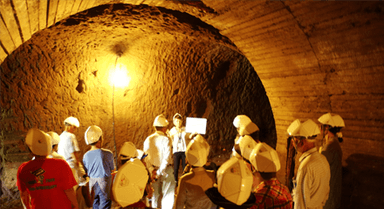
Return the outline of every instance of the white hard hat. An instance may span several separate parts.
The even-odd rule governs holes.
[[[137,150],[135,146],[132,142],[124,142],[123,146],[121,147],[119,155],[123,160],[133,158],[138,156],[138,154]],[[120,156],[123,155],[125,156]]]
[[[112,194],[113,198],[121,207],[125,207],[131,204],[138,202],[142,198],[144,194],[145,188],[147,184],[149,176],[146,168],[142,162],[138,159],[134,159],[127,162],[122,166],[119,169],[113,181],[112,188]]]
[[[257,131],[259,131],[259,129],[257,125],[254,123],[253,122],[249,123],[249,124],[245,126],[241,126],[238,131],[239,133],[239,135],[249,135]]]
[[[203,146],[206,150],[207,157],[209,155],[210,147],[210,145],[209,144],[203,136],[199,134],[197,134],[194,138],[193,140],[197,141],[201,143],[202,143]]]
[[[50,135],[52,143],[52,147],[54,145],[56,145],[60,142],[60,138],[58,134],[55,132],[51,131],[46,133],[49,135]]]
[[[273,172],[277,172],[281,167],[278,155],[275,149],[274,149],[267,144],[263,142],[257,144],[250,155],[250,161],[254,168],[259,172],[264,172],[268,173]]]
[[[157,116],[154,121],[153,126],[158,127],[165,127],[169,125],[169,123],[163,114],[161,114]]]
[[[207,150],[204,143],[199,142],[201,141],[192,140],[188,145],[186,151],[186,156],[187,160],[192,166],[201,167],[205,165],[207,161],[207,157],[208,155]]]
[[[240,158],[232,157],[220,166],[217,172],[217,176],[218,188],[219,193],[228,200],[237,205],[241,205],[249,199],[252,189],[253,180],[253,176],[251,172],[247,166],[245,161]]]
[[[95,125],[91,125],[93,126],[89,126],[85,133],[85,141],[87,145],[94,143],[98,141],[99,141],[100,137],[102,136],[102,132],[101,128]]]
[[[332,126],[333,127],[345,127],[345,125],[344,120],[340,117],[342,116],[335,114],[327,113],[323,115],[318,119],[319,122],[323,124]]]
[[[69,124],[73,126],[76,126],[78,129],[80,126],[80,124],[78,119],[74,117],[71,116],[69,117],[64,120],[64,124]]]
[[[182,115],[178,113],[177,113],[173,116],[173,120],[175,120],[175,119],[178,115],[181,119],[182,117]]]
[[[240,136],[236,142],[235,141],[235,145],[238,145],[240,149],[241,155],[243,157],[248,160],[251,158],[249,158],[252,151],[253,150],[257,143],[252,137],[248,135],[243,135],[245,136]]]
[[[309,119],[303,123],[301,123],[299,119],[296,119],[296,120],[292,122],[290,126],[288,127],[287,131],[290,136],[301,136],[306,138],[320,134],[320,132],[319,128],[315,122],[310,119]]]
[[[239,135],[249,135],[259,130],[258,126],[254,123],[251,120],[248,116],[244,115],[239,115],[237,116],[236,116],[233,122],[233,125],[238,129]]]
[[[250,118],[248,116],[244,115],[237,115],[234,119],[233,124],[236,128],[240,128],[241,125],[245,125],[250,123],[252,122]]]
[[[25,141],[26,144],[32,152],[33,154],[41,156],[46,156],[50,154],[52,149],[52,145],[51,138],[49,135],[42,131],[36,128],[31,128],[27,133]]]

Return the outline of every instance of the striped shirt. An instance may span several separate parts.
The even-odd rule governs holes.
[[[330,180],[330,167],[326,159],[323,155],[318,152],[316,148],[313,148],[303,153],[299,159],[300,165],[298,169],[297,174],[296,180],[297,184],[295,191],[294,200],[294,209],[318,208],[322,208],[328,198],[330,188],[329,184]]]

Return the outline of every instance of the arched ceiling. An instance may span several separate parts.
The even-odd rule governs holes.
[[[32,127],[38,127],[43,130],[52,130],[60,132],[64,129],[62,120],[71,115],[79,118],[81,125],[77,134],[81,151],[85,152],[88,148],[84,142],[83,133],[90,124],[95,124],[104,129],[105,147],[114,151],[114,140],[117,151],[125,141],[132,141],[138,148],[142,148],[144,139],[153,132],[152,121],[157,114],[164,113],[171,123],[173,114],[177,112],[189,117],[203,117],[208,119],[206,138],[210,143],[213,156],[221,155],[223,150],[231,150],[236,133],[231,121],[238,114],[247,114],[258,124],[261,130],[258,138],[276,147],[276,132],[270,104],[260,80],[249,62],[228,39],[219,34],[218,30],[189,14],[163,8],[144,5],[114,4],[112,5],[101,5],[73,15],[37,33],[8,56],[1,66],[3,95],[1,103],[6,113],[1,124],[6,136],[7,147],[16,148],[13,144],[23,138],[23,133]],[[115,65],[126,67],[131,79],[128,86],[112,88],[109,79],[109,73],[114,72]],[[20,153],[12,151],[6,153],[6,160],[16,160]]]
[[[382,82],[384,75],[384,20],[384,6],[382,2],[321,2],[299,1],[245,1],[239,0],[217,1],[213,0],[193,1],[162,1],[158,0],[146,1],[113,1],[79,0],[68,1],[58,0],[43,1],[23,0],[2,0],[0,5],[1,17],[0,25],[1,37],[0,59],[2,63],[15,49],[41,31],[74,14],[99,5],[113,3],[120,3],[136,5],[148,5],[188,13],[216,29],[224,38],[222,43],[244,55],[250,62],[260,78],[271,104],[276,126],[279,153],[285,153],[286,136],[285,132],[288,125],[296,118],[310,118],[315,120],[325,112],[334,112],[339,114],[345,119],[346,127],[344,133],[345,143],[343,147],[344,158],[356,153],[378,156],[383,156],[384,120],[384,113],[382,105],[384,98],[384,86]],[[136,22],[138,29],[145,27]]]

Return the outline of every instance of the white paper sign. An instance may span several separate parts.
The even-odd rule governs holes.
[[[206,132],[207,119],[205,118],[199,118],[191,117],[187,117],[186,120],[186,132],[189,133],[194,133],[205,134]]]

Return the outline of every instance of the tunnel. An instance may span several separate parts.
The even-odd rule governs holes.
[[[104,147],[116,153],[125,141],[131,141],[140,149],[146,137],[154,132],[152,124],[156,115],[164,114],[171,123],[174,113],[179,113],[186,117],[207,118],[207,132],[205,136],[211,147],[210,160],[220,164],[229,158],[236,132],[232,122],[238,114],[248,115],[260,129],[259,140],[265,142],[277,150],[282,166],[277,179],[286,184],[287,128],[294,119],[311,119],[315,121],[324,113],[330,112],[339,114],[346,121],[341,146],[343,153],[343,183],[342,208],[380,208],[384,205],[383,186],[384,132],[383,85],[384,73],[384,4],[380,2],[250,1],[235,0],[221,1],[208,0],[194,1],[77,0],[73,1],[53,0],[43,1],[3,0],[0,5],[1,19],[0,54],[1,66],[1,153],[3,193],[1,201],[4,208],[17,207],[20,201],[15,183],[17,169],[20,164],[30,159],[24,140],[28,129],[35,127],[45,131],[54,131],[60,134],[64,129],[64,119],[72,115],[79,119],[80,127],[76,133],[82,155],[89,149],[84,140],[84,133],[89,125],[99,125],[103,131],[106,143]],[[112,75],[122,69],[128,77],[121,86],[112,79]]]

